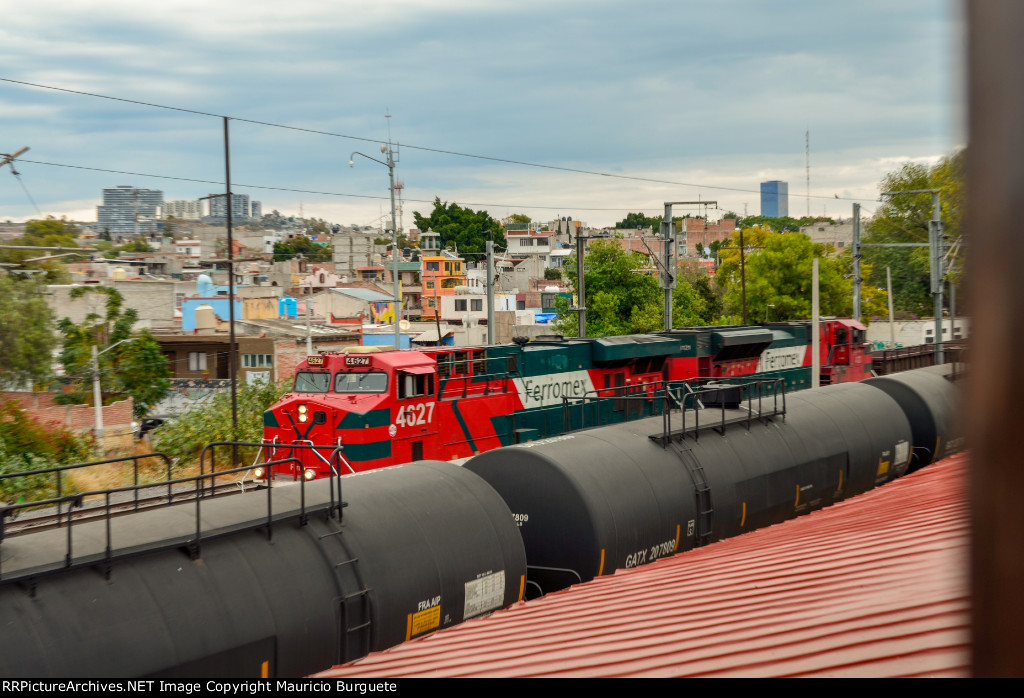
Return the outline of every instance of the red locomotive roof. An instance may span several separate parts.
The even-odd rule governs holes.
[[[373,676],[502,676],[965,676],[969,661],[967,565],[969,535],[965,497],[966,455],[958,455],[853,499],[791,521],[610,576],[501,611],[319,674],[324,677]]]

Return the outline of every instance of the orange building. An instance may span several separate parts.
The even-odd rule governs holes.
[[[438,233],[429,230],[421,234],[420,247],[421,247],[423,268],[421,273],[422,289],[422,321],[437,318],[441,297],[455,295],[457,286],[467,285],[465,262],[462,258],[449,251],[440,249],[440,237]]]

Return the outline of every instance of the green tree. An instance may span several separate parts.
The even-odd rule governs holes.
[[[820,309],[822,315],[850,315],[852,300],[852,282],[847,276],[847,263],[841,257],[827,256],[830,246],[813,243],[808,236],[798,233],[776,233],[762,226],[743,230],[744,244],[748,247],[745,261],[747,321],[778,321],[806,319],[811,315],[812,259],[819,258]],[[721,249],[722,263],[715,276],[716,283],[724,290],[724,300],[728,320],[737,322],[742,319],[742,284],[740,264],[739,236],[739,232],[733,234],[733,249]]]
[[[168,237],[174,238],[177,232],[178,226],[176,217],[172,215],[168,215],[163,224],[163,234]],[[109,240],[109,232],[106,234],[108,235],[107,239]]]
[[[893,302],[896,309],[917,314],[933,314],[933,306],[930,290],[930,257],[928,247],[900,248],[879,248],[865,247],[863,260],[871,265],[872,273],[864,275],[868,283],[879,288],[886,285],[886,267],[892,268]],[[963,189],[965,152],[961,150],[949,155],[931,167],[918,163],[906,163],[898,170],[888,173],[879,184],[883,192],[928,189],[939,189],[944,232],[948,240],[956,242],[960,237],[960,226],[965,194]],[[929,239],[929,222],[932,216],[931,196],[926,193],[885,197],[867,228],[864,243],[927,243]],[[947,277],[957,281],[960,271],[955,261]]]
[[[737,227],[748,227],[759,226],[768,228],[776,232],[798,232],[800,228],[817,222],[834,223],[833,219],[821,216],[816,217],[810,216],[798,218],[785,217],[750,216],[742,219],[737,219]]]
[[[721,317],[724,311],[723,291],[714,285],[706,267],[696,262],[681,262],[679,268],[680,280],[690,284],[703,301],[703,308],[699,313],[701,322],[693,324],[701,325],[712,324]]]
[[[75,248],[79,247],[75,239],[79,232],[75,225],[63,218],[59,220],[50,216],[43,220],[32,220],[27,222],[24,235],[10,241],[9,244],[30,247],[60,247]],[[66,283],[69,278],[63,259],[53,259],[29,262],[25,261],[57,253],[49,253],[38,250],[28,249],[23,251],[17,250],[0,250],[0,263],[15,265],[17,270],[32,273],[42,272],[46,283]]]
[[[585,263],[590,270],[585,275],[588,336],[607,336],[650,332],[662,328],[664,320],[664,292],[659,287],[657,277],[644,265],[645,257],[638,252],[627,252],[612,241],[599,241],[587,247]],[[701,314],[705,308],[702,298],[687,282],[681,280],[673,294],[673,324],[677,326],[704,324]],[[568,303],[561,299],[556,305],[558,314],[556,325],[561,333],[572,336],[577,332],[576,314],[568,309]],[[572,287],[577,288],[576,262],[573,254],[566,262],[565,273]]]
[[[531,223],[532,219],[528,216],[524,214],[511,214],[500,221],[507,230],[511,226],[515,226],[515,229],[522,229]]]
[[[83,323],[76,324],[65,318],[58,324],[64,340],[61,358],[66,374],[76,380],[76,390],[65,397],[65,401],[83,403],[91,397],[90,390],[93,376],[91,351],[94,345],[100,351],[99,362],[101,388],[104,392],[126,394],[133,398],[135,417],[142,417],[169,392],[171,372],[156,340],[148,330],[134,333],[132,328],[137,320],[137,310],[124,308],[123,296],[114,288],[98,286],[85,286],[72,289],[70,298],[77,299],[90,292],[101,293],[107,296],[104,317],[93,314],[88,315]]]
[[[496,246],[503,247],[507,244],[500,223],[492,218],[486,211],[474,211],[469,208],[463,208],[454,203],[441,202],[436,196],[433,210],[429,216],[424,216],[417,212],[414,215],[416,225],[422,232],[431,229],[439,234],[442,247],[455,246],[460,253],[485,253],[487,239],[493,239]]]
[[[304,236],[296,236],[285,241],[275,242],[273,252],[275,261],[281,261],[291,259],[300,254],[308,260],[316,262],[329,262],[332,258],[332,252],[329,246],[319,244]]]
[[[51,358],[57,344],[54,315],[44,298],[45,288],[40,281],[33,279],[21,280],[6,274],[0,276],[0,296],[5,302],[4,318],[0,325],[0,388],[15,389],[31,383],[45,383],[52,377]]]
[[[36,246],[50,246],[75,247],[79,246],[75,240],[80,232],[73,222],[68,222],[66,218],[56,219],[52,215],[43,220],[31,220],[26,223],[25,234],[14,244],[20,244]]]
[[[305,235],[311,237],[321,234],[328,234],[331,232],[330,225],[323,219],[312,218],[305,221],[306,226]]]
[[[664,217],[652,216],[647,216],[641,212],[633,213],[632,212],[627,214],[623,220],[616,223],[614,228],[627,229],[639,229],[651,227],[655,233],[660,230],[660,225]]]

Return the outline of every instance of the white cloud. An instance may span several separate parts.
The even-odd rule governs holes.
[[[752,194],[706,190],[734,210],[759,207],[756,190],[761,175],[790,180],[791,199],[804,182],[804,130],[811,130],[812,191],[872,196],[886,159],[935,157],[963,141],[962,93],[953,82],[961,50],[958,18],[946,4],[925,0],[890,5],[882,0],[861,4],[702,2],[431,2],[400,0],[373,3],[297,1],[288,4],[178,1],[145,5],[133,2],[63,3],[41,0],[8,16],[0,30],[0,59],[11,72],[0,77],[383,140],[387,133],[384,111],[390,109],[395,140],[447,150],[752,190]],[[35,159],[111,169],[215,180],[223,179],[221,124],[218,119],[0,83],[0,112],[5,121],[3,151],[30,144]],[[676,188],[475,161],[405,149],[399,171],[413,195],[533,206],[657,208]],[[348,171],[348,153],[372,144],[232,122],[232,153],[236,182],[382,196],[387,172],[372,163]],[[44,209],[96,196],[103,187],[129,183],[163,189],[172,199],[207,194],[211,186],[25,165],[25,179]],[[377,217],[380,202],[302,195],[307,213],[352,222]],[[17,184],[0,176],[0,217],[35,215]],[[266,192],[264,208],[297,211],[300,195]],[[611,223],[596,212],[583,219]]]

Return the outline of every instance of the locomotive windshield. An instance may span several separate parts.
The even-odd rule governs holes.
[[[388,383],[387,374],[379,371],[371,372],[340,372],[336,374],[334,391],[340,393],[381,393],[386,392]]]
[[[330,386],[330,374],[326,372],[298,372],[295,377],[294,386],[294,392],[307,393],[327,393]]]

